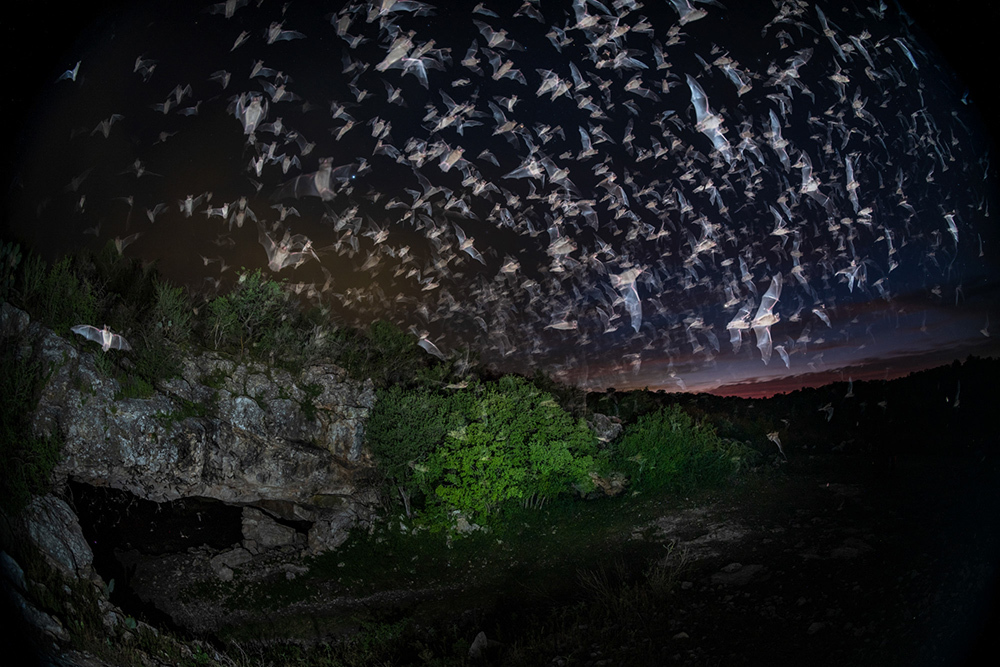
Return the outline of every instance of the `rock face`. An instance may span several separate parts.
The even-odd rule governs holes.
[[[116,398],[121,385],[101,369],[100,351],[80,353],[68,341],[30,321],[26,315],[4,303],[3,322],[7,333],[26,333],[40,342],[42,359],[52,369],[33,419],[37,434],[60,432],[66,440],[55,475],[95,485],[122,489],[156,502],[194,496],[213,498],[232,504],[260,507],[279,519],[315,522],[318,535],[308,541],[317,550],[341,544],[351,526],[371,518],[373,495],[367,483],[374,467],[363,445],[364,422],[376,399],[373,383],[351,381],[343,370],[333,365],[313,365],[294,378],[288,371],[253,363],[239,364],[210,352],[185,358],[181,376],[161,383],[151,398]]]
[[[588,425],[595,434],[602,446],[605,446],[616,439],[623,431],[623,427],[620,421],[615,418],[600,414],[593,414],[588,420]]]

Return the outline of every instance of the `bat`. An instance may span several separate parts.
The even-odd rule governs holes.
[[[365,164],[351,163],[334,168],[330,158],[323,158],[320,162],[320,168],[315,172],[298,176],[285,183],[275,194],[272,199],[276,201],[287,198],[318,197],[325,201],[333,200],[340,188],[335,186],[345,186],[355,179],[358,174],[364,169]]]
[[[111,332],[106,324],[103,329],[88,325],[76,325],[71,328],[71,331],[88,339],[99,343],[105,352],[111,349],[130,351],[131,347],[128,343],[121,335]]]
[[[257,93],[242,93],[236,101],[230,108],[230,112],[234,114],[241,121],[246,135],[253,134],[258,126],[266,118],[268,110],[268,104],[261,94]]]
[[[775,306],[779,300],[782,284],[781,273],[775,275],[769,288],[762,298],[760,305],[750,325],[757,337],[757,346],[760,350],[765,365],[769,362],[772,350],[771,326],[780,320],[780,316],[773,312]]]
[[[288,266],[297,267],[311,257],[319,259],[312,247],[311,241],[303,235],[297,235],[291,236],[287,230],[280,241],[275,241],[265,230],[262,225],[258,227],[260,245],[264,247],[268,257],[268,266],[272,271],[277,272]]]

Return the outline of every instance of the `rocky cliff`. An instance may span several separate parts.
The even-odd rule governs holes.
[[[99,356],[116,352],[80,351],[65,339],[31,322],[26,314],[5,304],[2,318],[7,340],[37,341],[45,367],[51,369],[34,416],[34,430],[39,434],[60,433],[65,440],[56,474],[59,482],[70,479],[94,485],[113,487],[156,502],[198,496],[258,509],[274,519],[311,522],[307,543],[313,553],[338,547],[354,524],[371,518],[374,495],[367,482],[374,468],[363,444],[364,422],[376,399],[373,384],[351,380],[342,369],[328,364],[309,366],[298,374],[256,363],[238,363],[207,351],[185,355],[181,375],[160,384],[149,398],[123,398],[115,370]]]

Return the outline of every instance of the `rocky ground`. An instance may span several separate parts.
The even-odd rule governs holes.
[[[880,665],[953,665],[976,659],[969,651],[983,623],[992,622],[996,639],[996,619],[987,620],[985,605],[995,600],[1000,531],[996,522],[998,503],[997,469],[982,462],[937,458],[905,460],[890,476],[857,475],[821,459],[790,464],[788,476],[776,492],[755,497],[754,502],[724,503],[705,509],[705,523],[694,512],[685,525],[684,516],[666,516],[655,524],[656,531],[709,531],[687,542],[697,550],[672,601],[673,612],[664,634],[672,636],[663,656],[679,664],[758,664],[766,660],[779,664]]]
[[[360,592],[332,578],[308,577],[310,562],[291,555],[295,549],[258,556],[206,548],[155,558],[132,555],[138,594],[190,627],[210,633],[232,624],[279,626],[293,617],[307,620],[320,634],[349,631],[359,609],[409,616],[424,624],[461,621],[472,643],[477,627],[503,644],[486,657],[500,665],[512,660],[514,646],[523,664],[648,664],[689,664],[932,665],[976,664],[973,649],[978,636],[1000,636],[988,605],[996,602],[997,564],[1000,551],[1000,465],[986,456],[903,458],[894,470],[881,475],[844,456],[825,455],[782,462],[765,480],[685,502],[683,507],[655,507],[608,539],[597,539],[592,553],[570,562],[540,546],[534,564],[504,560],[502,543],[477,566],[421,579],[415,570],[409,586],[387,584]],[[536,619],[527,609],[604,603],[600,581],[581,582],[580,572],[598,572],[604,581],[625,581],[631,568],[657,561],[669,579],[670,592],[655,602],[655,608],[623,608],[619,628],[613,621],[587,646],[587,627],[542,630],[519,626],[517,618]],[[309,581],[306,599],[275,604],[263,614],[240,609],[231,595],[224,609],[191,597],[191,584],[230,578],[230,565],[251,589],[260,583]],[[617,596],[610,604],[634,604]]]

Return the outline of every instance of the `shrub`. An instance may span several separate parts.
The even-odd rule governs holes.
[[[31,418],[38,401],[40,391],[47,377],[47,372],[37,354],[37,347],[30,355],[21,353],[22,341],[5,336],[0,342],[0,412],[0,458],[4,462],[0,468],[0,505],[5,511],[16,512],[23,508],[33,494],[43,493],[48,487],[51,473],[58,460],[62,439],[57,434],[39,438],[32,433]]]
[[[389,322],[378,320],[371,324],[366,332],[341,332],[337,363],[344,367],[354,378],[371,378],[377,387],[385,387],[396,384],[411,386],[419,383],[418,379],[431,367],[439,366],[417,344],[416,339]]]
[[[720,438],[712,426],[696,422],[678,406],[674,405],[643,416],[626,428],[616,447],[615,462],[630,478],[630,487],[640,491],[663,490],[684,491],[700,486],[722,483],[744,466],[747,458],[753,456],[753,452],[740,444]]]
[[[190,334],[192,325],[192,310],[183,288],[171,286],[167,283],[158,280],[155,284],[155,300],[153,308],[153,319],[165,338],[175,343],[179,343],[187,339]]]
[[[476,386],[470,391],[456,393],[452,409],[458,417],[440,444],[427,459],[425,470],[417,469],[419,482],[431,505],[442,505],[462,511],[471,519],[484,522],[509,502],[532,503],[571,492],[574,487],[586,491],[593,488],[588,473],[597,468],[595,438],[582,420],[576,421],[549,396],[522,378],[507,375],[498,382]]]
[[[293,314],[286,295],[279,284],[265,278],[259,269],[241,275],[236,285],[230,293],[216,298],[209,305],[208,330],[215,347],[232,349],[242,355],[248,353],[257,358],[264,358],[280,350],[280,344],[288,335],[286,320]]]
[[[413,477],[416,467],[426,470],[425,462],[449,431],[457,427],[460,416],[456,399],[426,390],[407,390],[397,385],[378,391],[377,400],[365,428],[366,440],[381,471],[399,494],[407,515],[411,516],[411,498],[418,489]]]
[[[71,327],[78,324],[95,322],[97,313],[97,301],[89,283],[80,280],[72,269],[72,260],[68,257],[61,258],[46,272],[45,263],[39,256],[32,254],[25,263],[22,275],[20,295],[22,303],[31,315],[62,336],[69,333]]]
[[[5,242],[0,247],[0,303],[8,300],[13,291],[14,282],[18,267],[22,258],[21,253],[20,246],[12,242]]]

